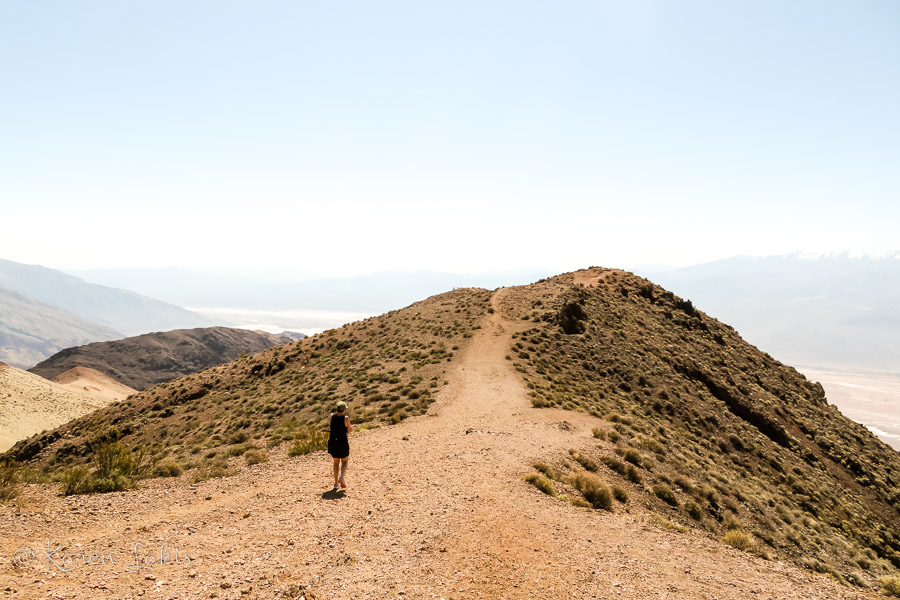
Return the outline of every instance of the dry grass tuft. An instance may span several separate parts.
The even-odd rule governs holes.
[[[744,552],[749,552],[755,549],[756,545],[753,536],[743,531],[732,529],[727,532],[721,539],[722,542]]]
[[[537,489],[546,494],[553,497],[557,496],[557,492],[552,482],[546,477],[542,475],[531,473],[524,477],[525,481],[535,486]]]

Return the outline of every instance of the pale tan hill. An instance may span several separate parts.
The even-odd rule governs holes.
[[[119,401],[138,391],[117,381],[108,375],[87,367],[75,367],[53,378],[53,381],[74,390],[100,396],[112,401]]]
[[[102,395],[72,388],[66,385],[62,385],[0,362],[0,451],[5,451],[18,441],[45,430],[54,428],[76,418],[109,404],[111,399]]]

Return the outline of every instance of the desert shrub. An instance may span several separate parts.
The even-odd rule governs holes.
[[[705,485],[697,489],[697,493],[699,497],[706,499],[712,507],[719,507],[719,500],[718,496],[715,491],[710,486]]]
[[[0,463],[0,502],[6,502],[16,497],[19,493],[19,488],[18,484],[20,479],[19,469],[17,465],[10,461]]]
[[[679,504],[678,500],[673,491],[668,486],[661,484],[657,484],[652,487],[652,490],[655,495],[668,504],[672,506],[678,506]]]
[[[614,457],[603,457],[602,460],[607,467],[623,476],[628,472],[624,463],[618,459]]]
[[[248,436],[246,432],[242,431],[238,431],[230,435],[227,440],[226,443],[230,445],[236,444],[240,444],[248,440]]]
[[[642,478],[639,472],[636,467],[632,465],[628,465],[626,468],[626,477],[631,481],[635,483],[642,483]]]
[[[730,529],[721,539],[722,542],[739,550],[747,552],[753,550],[755,547],[755,541],[751,535],[743,531],[735,529]]]
[[[117,474],[130,476],[134,465],[130,450],[126,447],[116,442],[111,443],[105,443],[100,445],[94,449],[93,458],[93,462],[96,469],[96,475],[100,478],[112,478]]]
[[[883,593],[889,596],[900,597],[900,576],[894,576],[892,577],[888,577],[882,578],[879,582],[881,586]]]
[[[233,446],[228,449],[228,456],[240,456],[244,455],[248,451],[256,448],[256,446],[250,443],[245,443]]]
[[[247,451],[244,455],[244,457],[248,465],[253,465],[268,461],[268,455],[264,451],[254,448]]]
[[[230,476],[234,472],[229,468],[226,457],[218,457],[210,461],[203,463],[197,470],[194,476],[194,482],[197,483],[209,480],[209,479]]]
[[[565,499],[574,506],[585,508],[593,508],[591,504],[585,500],[582,496],[574,496],[568,497],[570,496],[559,496]]]
[[[133,476],[137,475],[140,467],[135,461],[131,451],[127,447],[116,442],[102,444],[94,450],[93,460],[96,470],[92,475],[88,488],[88,492],[99,492],[103,493],[130,489],[133,485]]]
[[[740,519],[734,514],[730,512],[727,512],[723,520],[723,523],[726,529],[732,530],[736,529],[738,530],[743,529],[744,525]]]
[[[631,425],[632,421],[630,418],[624,417],[618,414],[612,413],[614,414],[609,415],[608,420],[614,423],[620,423],[624,425]],[[622,388],[626,391],[630,391],[626,383],[625,388]],[[623,387],[621,383],[619,387]]]
[[[604,485],[601,479],[592,473],[584,471],[576,474],[570,478],[570,484],[577,489],[594,508],[607,510],[611,510],[612,506],[612,494],[608,488]]]
[[[63,484],[62,494],[67,495],[90,493],[104,493],[131,489],[134,485],[135,480],[146,477],[154,472],[155,462],[142,447],[135,451],[117,442],[106,441],[105,437],[88,445],[92,451],[91,460],[95,470],[89,471],[83,467],[74,467],[63,473],[61,480]]]
[[[88,493],[96,492],[100,493],[104,493],[127,490],[133,487],[133,481],[128,477],[122,473],[118,472],[114,472],[107,476],[96,476],[90,479]]]
[[[689,529],[686,527],[669,521],[657,514],[653,514],[650,519],[650,523],[662,529],[679,533],[686,533]]]
[[[848,582],[853,585],[862,588],[867,588],[869,587],[864,576],[860,572],[856,571],[857,572],[851,572],[846,574],[846,578]]]
[[[666,450],[658,441],[651,439],[646,442],[646,447],[659,456],[660,460],[664,460],[664,456],[666,455]]]
[[[177,477],[183,473],[183,468],[176,460],[169,458],[158,463],[154,470],[154,474],[158,477]]]
[[[62,474],[61,481],[63,485],[62,494],[66,496],[87,493],[87,489],[89,481],[89,472],[87,468],[81,466],[77,466],[66,470]]]
[[[606,439],[606,433],[604,430],[597,428],[593,428],[592,430],[592,434],[594,438],[603,440]]]
[[[556,496],[557,494],[556,490],[551,481],[543,475],[531,473],[525,476],[525,481],[535,486],[539,490],[544,493],[551,496]]]
[[[701,506],[696,502],[690,499],[685,505],[685,509],[690,516],[696,520],[701,520],[703,516],[703,511]]]
[[[676,485],[686,493],[690,494],[694,493],[694,487],[688,479],[682,476],[676,476],[674,480],[675,485]]]
[[[636,450],[632,449],[627,449],[624,453],[623,457],[627,462],[631,463],[636,466],[640,467],[642,464],[642,458],[640,454]]]
[[[549,465],[539,461],[535,461],[537,462],[532,463],[532,467],[550,479],[561,480],[562,476],[558,471]]]
[[[623,488],[616,486],[612,486],[611,490],[614,498],[618,501],[622,503],[626,503],[629,497],[627,493]]]
[[[587,457],[574,450],[570,450],[571,455],[581,466],[589,471],[595,472],[598,469],[597,464]]]
[[[303,427],[298,429],[293,442],[288,451],[288,456],[292,457],[311,453],[316,451],[325,450],[327,447],[328,435],[325,431],[316,429],[311,427]]]
[[[607,433],[607,439],[612,442],[614,443],[618,442],[621,437],[619,433],[617,431],[613,430],[609,430]]]

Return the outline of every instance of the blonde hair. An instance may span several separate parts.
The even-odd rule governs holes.
[[[335,412],[341,413],[346,411],[348,409],[348,405],[343,401],[339,401],[335,406]]]

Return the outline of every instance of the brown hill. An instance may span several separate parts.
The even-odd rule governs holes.
[[[107,375],[86,367],[75,367],[55,377],[53,381],[69,388],[87,392],[94,395],[101,396],[113,401],[121,401],[138,391],[120,383]]]
[[[184,329],[142,335],[109,342],[99,342],[62,350],[29,370],[48,379],[53,379],[62,373],[76,367],[87,367],[98,371],[131,388],[143,390],[163,382],[234,360],[243,354],[253,354],[286,343],[287,339],[264,332],[220,327]]]
[[[76,390],[44,379],[38,376],[0,362],[0,452],[5,451],[18,441],[40,432],[54,428],[70,420],[107,405],[111,399],[82,390]]]
[[[148,540],[185,548],[200,560],[187,569],[171,565],[164,574],[164,591],[171,596],[268,597],[570,597],[867,598],[883,578],[897,574],[897,454],[827,404],[816,385],[742,341],[735,332],[646,281],[619,271],[593,269],[499,291],[455,290],[402,309],[170,382],[16,445],[7,455],[29,463],[32,473],[61,474],[73,492],[88,479],[103,485],[107,474],[82,469],[98,456],[151,454],[160,473],[185,473],[175,480],[146,480],[132,493],[62,499],[46,484],[30,491],[38,508],[22,516],[0,508],[0,532],[10,554],[38,531],[83,547],[130,549],[136,522]],[[336,399],[348,400],[358,432],[351,435],[350,492],[328,493],[330,461],[319,452],[318,432]],[[154,587],[106,566],[95,571],[112,595],[136,595]],[[32,586],[35,574],[7,567],[6,575],[15,586]],[[58,593],[83,592],[83,578],[60,580]],[[142,473],[130,468],[113,474],[125,488]],[[302,456],[286,457],[287,443]]]

